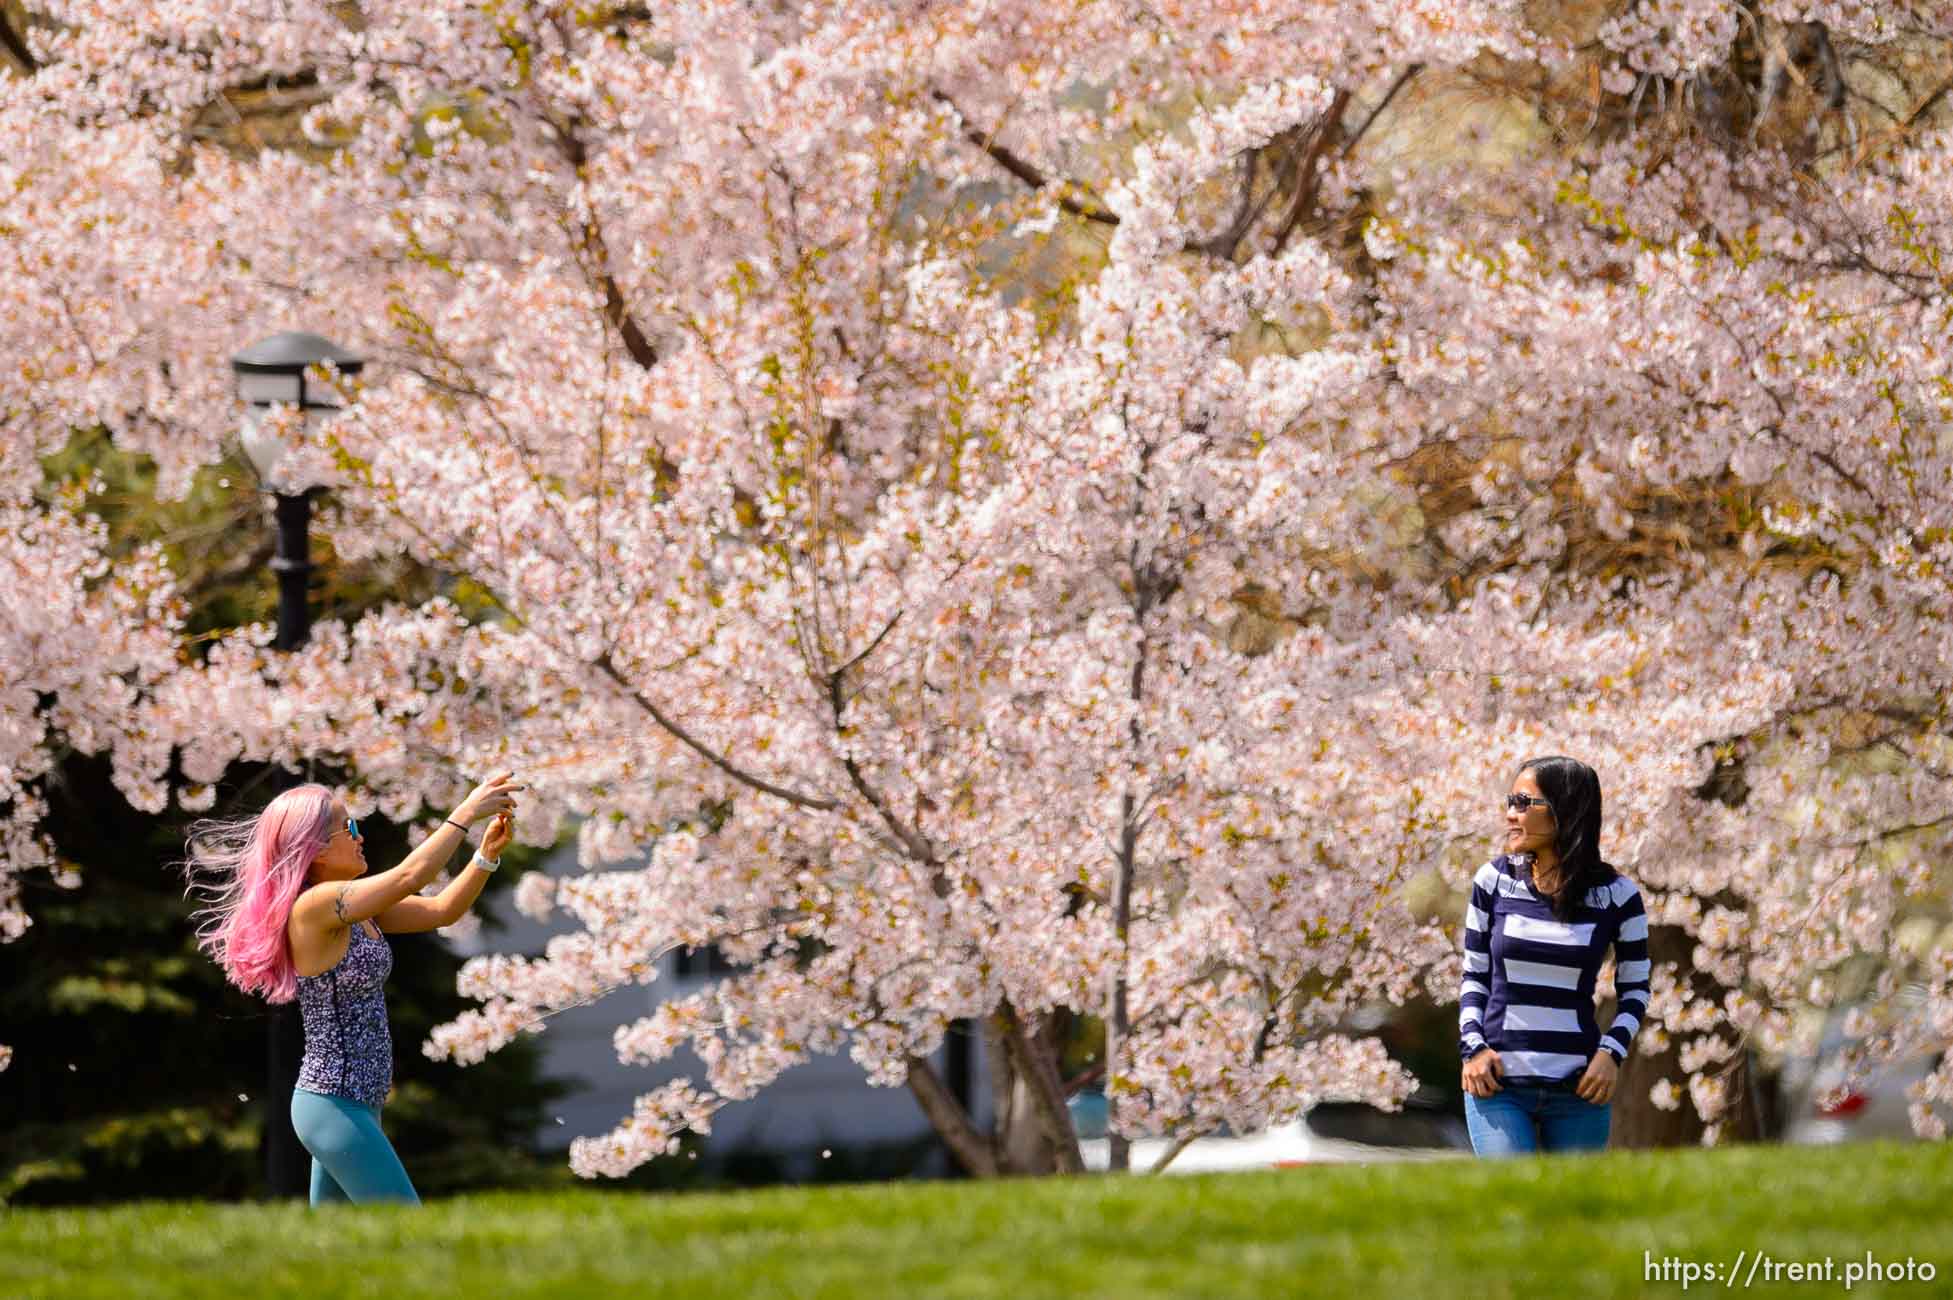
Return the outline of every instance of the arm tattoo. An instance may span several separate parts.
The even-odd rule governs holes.
[[[344,910],[345,898],[350,889],[350,884],[345,884],[340,887],[335,896],[333,906],[336,917],[341,925],[349,925]]]

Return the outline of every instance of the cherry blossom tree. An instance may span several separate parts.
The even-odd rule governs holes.
[[[43,870],[64,888],[79,882],[39,828],[46,807],[39,788],[61,748],[111,753],[117,785],[137,807],[159,812],[167,805],[168,727],[160,723],[150,690],[176,671],[175,617],[168,576],[148,553],[105,573],[101,527],[62,509],[46,510],[19,498],[0,500],[0,642],[0,692],[5,698],[5,728],[0,730],[0,942],[16,940],[32,922],[21,902],[21,876]]]
[[[741,973],[617,1030],[626,1061],[694,1050],[706,1072],[645,1096],[615,1130],[572,1147],[579,1173],[623,1174],[815,1052],[849,1051],[876,1082],[905,1086],[972,1173],[1079,1167],[1054,1047],[1071,1017],[1103,1018],[1118,1167],[1130,1135],[1277,1122],[1332,1094],[1396,1105],[1412,1084],[1375,1043],[1336,1032],[1359,1001],[1456,994],[1455,916],[1405,906],[1420,872],[1460,882],[1491,848],[1492,800],[1525,756],[1580,754],[1608,784],[1607,853],[1693,949],[1658,968],[1646,1048],[1674,1039],[1681,1073],[1641,1093],[1718,1123],[1744,1046],[1781,1047],[1794,1000],[1828,1001],[1847,958],[1877,957],[1881,998],[1923,981],[1928,996],[1867,1059],[1953,1036],[1953,946],[1894,924],[1944,886],[1949,480],[1940,251],[1951,214],[1934,95],[1858,126],[1851,76],[1944,35],[1945,6],[1617,5],[1533,28],[1518,4],[725,3],[651,6],[284,5],[47,5],[0,112],[35,149],[9,167],[0,408],[12,444],[45,450],[76,426],[105,425],[181,485],[234,421],[223,358],[259,331],[301,319],[375,358],[354,405],[294,461],[325,479],[340,554],[400,549],[487,592],[498,617],[473,625],[445,602],[387,611],[274,659],[253,629],[145,686],[147,783],[177,749],[189,807],[235,758],[346,760],[351,803],[405,817],[459,795],[457,772],[514,764],[536,783],[524,837],[547,844],[574,815],[585,877],[523,883],[524,906],[578,919],[543,959],[479,958],[462,982],[485,1006],[437,1032],[428,1051],[474,1061],[555,1010],[649,978],[665,946],[718,943]],[[1409,148],[1446,102],[1432,85],[1530,97],[1547,139],[1469,163]],[[982,1024],[1003,1082],[997,1130],[981,1132],[926,1062],[953,1021]],[[239,148],[222,115],[245,92],[302,112],[303,148]],[[1943,1069],[1915,1099],[1922,1133],[1953,1086]],[[1762,80],[1731,84],[1751,49]]]

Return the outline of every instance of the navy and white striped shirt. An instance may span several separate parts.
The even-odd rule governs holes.
[[[1466,919],[1464,971],[1460,999],[1461,1056],[1467,1059],[1489,1045],[1500,1054],[1503,1081],[1522,1084],[1560,1084],[1583,1073],[1598,1046],[1624,1061],[1649,1002],[1648,923],[1639,888],[1623,875],[1588,891],[1567,923],[1554,918],[1551,902],[1532,888],[1527,857],[1499,856],[1482,866],[1475,875]],[[1608,946],[1615,949],[1618,1013],[1604,1038],[1595,1019],[1594,989]]]

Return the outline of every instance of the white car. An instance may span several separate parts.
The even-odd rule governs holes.
[[[1322,1164],[1453,1159],[1469,1154],[1454,1147],[1381,1146],[1324,1136],[1311,1129],[1306,1117],[1250,1134],[1203,1136],[1192,1141],[1169,1163],[1166,1172],[1190,1174]],[[1104,1171],[1109,1165],[1109,1141],[1103,1134],[1102,1114],[1093,1116],[1088,1103],[1087,1108],[1073,1107],[1074,1121],[1079,1124],[1081,1155],[1087,1170]],[[1141,1138],[1132,1143],[1130,1168],[1136,1172],[1148,1172],[1174,1144],[1173,1138]]]

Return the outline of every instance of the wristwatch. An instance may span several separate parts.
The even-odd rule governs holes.
[[[478,850],[472,855],[471,864],[484,872],[492,873],[498,869],[500,864],[499,858],[489,859]]]

